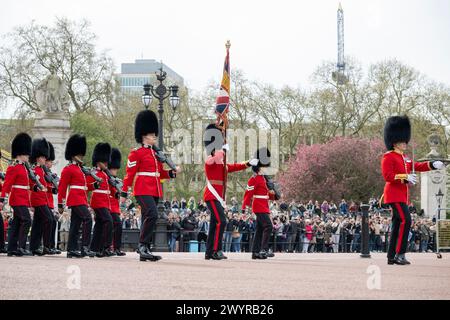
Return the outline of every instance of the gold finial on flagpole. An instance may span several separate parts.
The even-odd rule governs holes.
[[[231,46],[231,44],[230,40],[227,40],[226,45],[225,45],[228,50]]]

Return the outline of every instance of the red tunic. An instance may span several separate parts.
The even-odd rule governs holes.
[[[117,192],[116,188],[112,187],[114,186],[109,185],[110,193],[109,198],[111,207],[110,212],[113,213],[120,214],[120,210],[119,201],[115,196]]]
[[[208,180],[219,195],[223,197],[224,173],[224,151],[220,150],[215,152],[214,156],[208,156],[205,163],[205,173]],[[233,172],[243,170],[248,168],[246,162],[241,163],[228,164],[226,165],[227,169],[225,172],[225,176],[229,172]],[[205,187],[203,198],[204,201],[216,200],[216,197],[209,191],[208,187]]]
[[[98,189],[94,188],[95,179],[91,176],[87,176],[87,186],[89,191],[92,191],[90,205],[92,209],[105,208],[110,209],[110,199],[109,201],[110,193],[108,181],[108,177],[105,172],[97,168],[96,167],[95,173],[98,177],[102,179],[102,181]]]
[[[252,203],[252,212],[257,214],[264,213],[270,213],[269,206],[269,200],[275,200],[275,194],[269,193],[269,189],[267,187],[266,181],[263,175],[259,174],[254,174],[249,180],[246,189],[242,206],[242,209],[244,209]]]
[[[30,207],[30,194],[29,187],[30,185],[28,171],[22,163],[16,163],[8,167],[6,172],[5,179],[1,193],[1,198],[5,198],[6,195],[9,194],[9,206],[25,206]]]
[[[133,188],[133,196],[148,195],[161,198],[162,194],[161,179],[168,179],[170,178],[168,170],[163,170],[162,163],[157,160],[154,149],[144,147],[140,147],[138,148],[132,149],[129,155],[126,170],[126,174],[123,181],[123,191],[127,193],[130,188]]]
[[[52,191],[54,187],[52,183],[48,182],[46,182],[47,192],[48,205],[50,209],[54,209],[54,202],[53,191]]]
[[[381,161],[382,174],[386,182],[384,190],[384,203],[393,203],[398,202],[409,203],[409,192],[408,188],[407,175],[412,172],[412,162],[410,158],[398,151],[390,151],[385,153]],[[414,162],[414,171],[421,172],[432,170],[431,163],[429,162]]]
[[[74,206],[85,205],[87,206],[87,193],[86,178],[80,167],[75,163],[71,163],[63,168],[61,175],[58,191],[58,204],[61,205],[63,204],[63,200],[66,200],[66,206],[70,207]]]
[[[35,189],[38,191],[34,191],[36,186],[36,182],[35,184],[32,180],[30,180],[31,198],[31,205],[32,207],[36,207],[48,205],[49,201],[48,200],[48,193],[39,189]],[[45,173],[41,166],[37,165],[38,166],[35,166],[33,170],[37,178],[38,178],[42,185],[47,187],[47,183],[45,180]]]

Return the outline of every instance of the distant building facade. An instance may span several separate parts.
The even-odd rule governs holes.
[[[121,63],[121,73],[117,75],[121,88],[122,92],[129,94],[142,94],[144,84],[149,83],[154,85],[156,82],[156,74],[161,67],[161,63],[153,59],[138,59],[133,63]],[[166,84],[169,85],[175,84],[181,87],[184,86],[184,78],[166,65],[162,63],[163,70],[167,73]]]

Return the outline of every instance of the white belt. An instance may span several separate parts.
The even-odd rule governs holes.
[[[263,196],[265,195],[254,195],[253,198],[260,199],[269,199],[269,196],[267,195]]]
[[[139,176],[144,176],[159,177],[160,175],[160,173],[158,172],[137,172],[136,175]]]
[[[17,185],[12,185],[12,188],[15,188],[28,190],[31,188],[29,186]]]
[[[226,206],[226,202],[218,193],[212,185],[208,179],[206,179],[208,191],[209,190],[219,202],[225,210]]]
[[[97,190],[93,190],[93,193],[99,193],[106,194],[110,194],[110,191],[108,190],[101,190],[95,189]]]
[[[74,185],[70,185],[69,188],[72,189],[76,189],[87,190],[87,187],[83,186]]]

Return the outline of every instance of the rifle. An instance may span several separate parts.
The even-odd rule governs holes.
[[[83,166],[83,162],[79,159],[76,157],[74,157],[74,159],[77,163],[85,176],[90,176],[99,184],[103,182],[103,180],[96,175],[94,171],[94,169]]]
[[[36,184],[37,188],[41,190],[41,191],[45,189],[45,188],[39,180],[38,176],[33,172],[29,163],[25,161],[23,163],[25,167],[28,172],[28,175],[31,180]]]
[[[45,177],[44,177],[47,182],[52,184],[55,189],[57,190],[59,185],[59,178],[56,173],[52,173],[50,169],[46,166],[44,164],[43,168],[45,175]]]
[[[263,175],[266,181],[266,184],[269,190],[271,190],[275,192],[275,200],[279,200],[281,197],[281,191],[278,184],[275,182],[274,182],[272,178],[271,178],[267,175]]]
[[[165,163],[174,171],[178,170],[177,169],[176,166],[171,159],[164,154],[158,147],[154,146],[152,146],[152,147],[156,154],[157,160],[163,163]]]
[[[103,171],[107,174],[108,178],[108,183],[116,189],[119,194],[123,193],[122,192],[123,182],[120,178],[116,177],[112,174],[110,170],[101,163],[99,163],[100,166]]]

